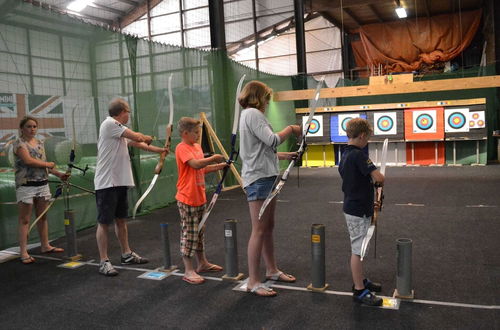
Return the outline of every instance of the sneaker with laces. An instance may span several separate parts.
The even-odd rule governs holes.
[[[118,271],[113,267],[109,260],[108,260],[101,262],[99,268],[99,273],[106,276],[114,276],[118,275]]]
[[[365,289],[367,289],[372,292],[381,292],[382,290],[382,285],[379,283],[373,282],[368,279],[364,279],[363,282]],[[353,293],[355,291],[355,287],[353,283],[352,289]]]
[[[365,289],[360,293],[358,294],[354,293],[353,296],[354,301],[370,306],[382,306],[383,302],[383,299],[370,292],[370,290],[366,289]]]
[[[125,265],[134,264],[143,264],[148,263],[148,259],[144,258],[140,256],[136,253],[132,251],[132,252],[124,256],[125,255],[122,255],[121,260],[121,264]]]

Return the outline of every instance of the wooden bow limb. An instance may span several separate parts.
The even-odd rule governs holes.
[[[162,171],[164,164],[166,156],[170,153],[171,142],[171,138],[173,130],[173,123],[174,107],[172,91],[172,83],[173,73],[169,77],[168,84],[169,102],[170,108],[169,121],[166,127],[166,139],[164,147],[166,150],[160,154],[160,157],[154,171],[155,174],[150,184],[146,190],[136,203],[132,213],[133,219],[135,219],[137,211],[140,205],[143,201],[148,195],[151,191],[156,183],[157,180]]]

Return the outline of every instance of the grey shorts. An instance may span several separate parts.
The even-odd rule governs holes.
[[[367,216],[361,217],[355,216],[344,213],[345,218],[350,237],[351,245],[351,250],[352,254],[357,255],[361,255],[361,250],[362,242],[367,233],[369,227],[371,223],[371,217],[365,217]]]

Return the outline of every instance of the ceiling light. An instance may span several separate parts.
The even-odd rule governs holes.
[[[401,18],[406,18],[407,16],[407,14],[404,8],[402,7],[397,7],[395,10],[397,14],[398,17]]]
[[[86,6],[92,3],[91,1],[87,0],[75,0],[68,4],[67,9],[75,12],[79,12],[83,10]]]

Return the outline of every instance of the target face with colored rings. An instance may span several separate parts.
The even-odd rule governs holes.
[[[352,117],[345,117],[342,122],[341,125],[343,131],[346,131],[347,127],[347,123],[352,119],[354,118]]]
[[[448,123],[451,128],[457,129],[461,128],[465,125],[467,121],[463,113],[459,112],[455,112],[451,114],[450,114],[448,118]]]
[[[380,131],[384,132],[388,132],[389,131],[393,128],[394,124],[394,123],[393,119],[389,116],[384,115],[379,118],[377,122],[377,127]]]
[[[431,128],[433,126],[434,122],[433,118],[430,115],[426,114],[420,114],[416,119],[416,125],[419,129],[423,130],[427,130]]]
[[[308,132],[311,134],[315,134],[316,133],[320,130],[321,126],[317,119],[315,119],[313,118],[310,124]]]

